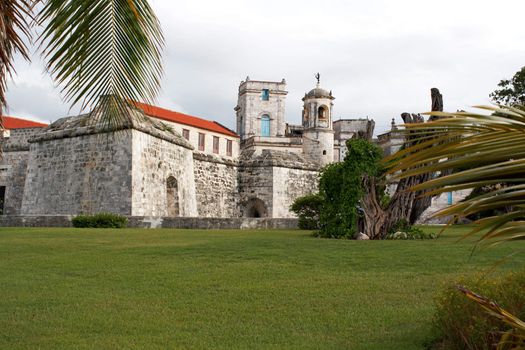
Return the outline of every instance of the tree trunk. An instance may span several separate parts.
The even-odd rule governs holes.
[[[361,205],[364,211],[361,226],[370,239],[385,239],[388,233],[399,221],[403,220],[412,226],[425,210],[429,208],[431,204],[431,196],[425,196],[425,191],[418,191],[416,192],[409,190],[414,186],[427,181],[433,178],[433,174],[430,173],[401,179],[389,204],[386,209],[381,208],[376,191],[376,182],[374,178],[366,177],[363,180],[363,187],[368,191],[361,201]],[[420,123],[425,120],[418,114],[403,113],[401,116],[405,123]],[[407,134],[405,141],[405,148],[413,145],[415,141]],[[433,90],[433,97],[435,93]]]

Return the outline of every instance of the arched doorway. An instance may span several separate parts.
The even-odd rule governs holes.
[[[173,176],[169,176],[166,182],[166,191],[167,199],[166,197],[167,209],[167,217],[175,217],[179,216],[180,212],[179,205],[178,182]]]
[[[248,200],[245,207],[245,216],[247,217],[256,218],[260,218],[267,217],[267,210],[265,205],[263,201],[257,198],[253,198],[249,200]]]

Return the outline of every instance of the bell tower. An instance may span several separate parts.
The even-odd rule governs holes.
[[[317,82],[316,87],[306,94],[303,99],[303,108],[302,123],[304,127],[303,140],[303,156],[308,160],[323,166],[334,161],[334,150],[333,111],[333,102],[334,98],[331,91],[329,92],[320,87],[320,74],[316,73]]]

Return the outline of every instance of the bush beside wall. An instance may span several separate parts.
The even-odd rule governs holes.
[[[72,219],[72,226],[79,228],[125,228],[128,223],[128,219],[124,216],[116,214],[110,213],[99,213],[92,215],[78,215]]]

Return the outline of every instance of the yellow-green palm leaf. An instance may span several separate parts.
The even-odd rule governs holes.
[[[448,207],[437,214],[443,216],[464,216],[490,209],[511,208],[510,212],[504,215],[486,218],[478,222],[479,226],[473,232],[485,230],[481,242],[495,243],[505,240],[517,239],[525,235],[525,227],[521,220],[525,218],[525,108],[520,107],[490,106],[477,106],[487,112],[483,114],[466,112],[448,113],[430,113],[441,118],[431,122],[405,125],[405,133],[418,137],[420,142],[391,156],[385,160],[391,174],[397,173],[401,178],[417,174],[432,172],[439,174],[447,174],[416,186],[412,190],[429,190],[428,194],[433,195],[458,190],[492,185],[493,190],[486,194]],[[506,184],[498,188],[496,184]]]
[[[102,103],[102,116],[107,124],[117,124],[122,116],[117,104],[132,100],[143,101],[152,103],[159,90],[162,73],[161,51],[163,46],[163,36],[157,18],[146,0],[46,0],[38,21],[45,26],[41,39],[41,46],[47,61],[47,66],[57,84],[61,85],[65,100],[73,105],[78,104],[83,108],[95,106],[101,96],[113,96],[108,101],[112,104]]]

